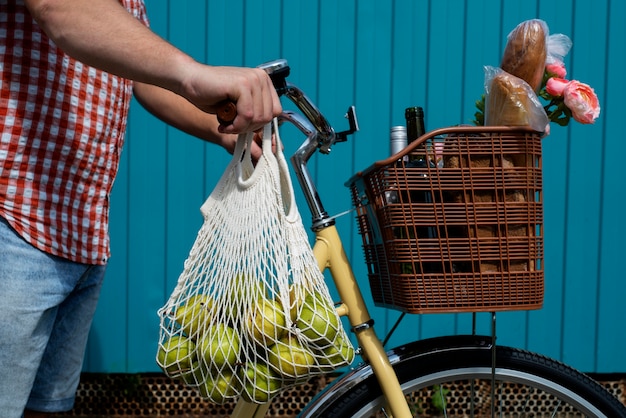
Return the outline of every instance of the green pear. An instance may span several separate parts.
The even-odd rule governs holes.
[[[246,323],[247,329],[253,340],[263,346],[268,346],[273,344],[284,336],[287,330],[286,317],[282,305],[279,301],[266,299],[262,299],[257,302],[253,308]]]
[[[338,337],[333,343],[322,350],[324,356],[321,360],[321,363],[329,366],[337,367],[349,364],[354,360],[355,355],[355,351],[351,343],[346,339],[342,337]]]
[[[158,346],[157,355],[157,363],[169,377],[175,377],[191,369],[196,358],[195,353],[196,345],[192,340],[184,336],[176,335],[166,340]]]
[[[313,343],[321,347],[325,346],[334,340],[339,329],[339,320],[335,308],[325,301],[326,300],[317,292],[313,294],[308,294],[300,308],[295,322],[298,329]]]
[[[315,360],[312,353],[298,341],[296,337],[288,335],[273,345],[268,349],[268,360],[270,364],[281,376],[286,377],[295,378],[304,376],[310,373],[312,367],[315,366]]]
[[[212,325],[206,330],[203,337],[199,343],[199,354],[209,367],[217,369],[221,369],[225,365],[233,366],[238,361],[241,345],[239,336],[234,329],[221,323]]]
[[[303,305],[305,297],[311,293],[301,284],[291,284],[289,287],[290,317],[293,323],[297,322],[298,313],[301,306]]]
[[[207,295],[199,294],[190,297],[185,304],[178,307],[174,313],[174,319],[179,324],[186,335],[193,339],[197,339],[200,331],[205,325],[205,323],[209,320],[213,305],[213,300]]]
[[[208,375],[208,369],[202,365],[202,362],[194,362],[190,370],[183,372],[179,377],[187,385],[196,387],[204,383],[207,375]]]
[[[266,364],[262,362],[248,362],[241,368],[239,372],[243,385],[242,397],[249,402],[262,403],[266,403],[282,388],[282,378]]]
[[[213,403],[222,404],[229,398],[237,396],[241,390],[241,384],[235,375],[231,372],[221,373],[215,376],[207,376],[206,381],[198,386],[198,391],[203,398],[210,399]]]

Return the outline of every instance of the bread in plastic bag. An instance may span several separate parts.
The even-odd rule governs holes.
[[[548,29],[547,25],[543,20],[537,19],[533,19],[522,22],[508,34],[507,43],[505,48],[500,66],[504,71],[517,77],[525,81],[529,84],[533,91],[537,91],[541,85],[547,58],[547,43]]]
[[[499,68],[486,66],[485,71],[485,126],[527,126],[539,132],[546,132],[549,120],[542,105],[532,87],[525,81]]]

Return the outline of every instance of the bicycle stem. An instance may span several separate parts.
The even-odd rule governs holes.
[[[303,114],[285,110],[281,115],[280,119],[291,123],[308,137],[291,157],[293,168],[312,215],[312,229],[315,231],[334,224],[334,220],[330,217],[324,208],[307,166],[309,159],[318,150],[323,153],[328,154],[336,139],[335,131],[318,109],[300,89],[287,82],[284,93],[298,108]]]

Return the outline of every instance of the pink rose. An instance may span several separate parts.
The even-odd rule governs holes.
[[[566,85],[563,91],[564,103],[572,111],[572,117],[577,121],[584,124],[589,124],[593,123],[600,113],[599,101],[593,89],[589,85],[573,80]]]
[[[551,95],[557,97],[561,97],[566,87],[570,82],[562,78],[556,77],[552,77],[547,80],[546,85],[546,91]]]
[[[564,78],[567,74],[567,72],[564,63],[560,62],[556,62],[546,65],[546,70],[548,73],[560,78]]]

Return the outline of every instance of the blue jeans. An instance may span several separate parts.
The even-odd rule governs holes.
[[[88,334],[99,296],[106,266],[94,266],[75,263],[42,252],[27,243],[0,216],[0,415],[4,418],[20,418],[25,407],[36,411],[55,412],[72,410],[79,380]]]

